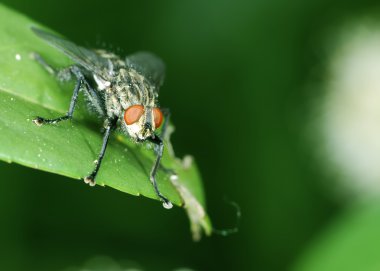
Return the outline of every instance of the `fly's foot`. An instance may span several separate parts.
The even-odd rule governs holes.
[[[174,206],[173,205],[166,197],[164,197],[158,189],[155,178],[154,176],[151,176],[150,179],[153,185],[157,195],[162,202],[165,209],[170,209]]]
[[[163,202],[163,207],[166,209],[170,209],[174,206],[173,205],[169,200],[162,196],[160,196],[160,197]]]
[[[46,122],[44,118],[40,117],[36,117],[36,118],[32,120],[35,125],[40,126],[41,126]]]
[[[95,186],[96,184],[96,182],[93,176],[91,175],[90,175],[86,177],[85,176],[84,181],[85,183],[90,185],[91,186]]]
[[[66,115],[53,119],[46,119],[42,117],[36,117],[33,121],[37,126],[41,126],[45,124],[55,124],[61,121],[66,120],[71,118],[70,116]]]
[[[167,209],[171,209],[173,206],[173,204],[165,197],[158,191],[156,191],[156,192],[158,196],[162,202],[164,208]]]

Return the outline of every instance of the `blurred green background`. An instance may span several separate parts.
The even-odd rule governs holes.
[[[122,265],[138,267],[144,270],[175,270],[184,267],[194,270],[359,270],[378,270],[368,257],[374,261],[378,258],[380,227],[380,210],[373,204],[356,206],[337,200],[325,184],[334,179],[316,164],[312,143],[306,139],[314,99],[323,93],[308,86],[322,83],[328,55],[323,48],[327,36],[334,37],[334,29],[344,22],[368,14],[376,14],[380,4],[376,1],[333,0],[247,1],[200,1],[122,1],[108,0],[78,1],[6,0],[2,2],[68,37],[77,43],[91,47],[120,48],[125,55],[139,50],[150,50],[162,57],[167,64],[167,77],[161,92],[160,103],[171,108],[173,122],[177,128],[172,139],[177,156],[192,154],[198,163],[205,185],[208,210],[215,227],[221,229],[235,226],[235,211],[223,198],[238,202],[242,211],[239,233],[226,237],[215,235],[198,243],[192,242],[187,219],[183,210],[176,208],[170,211],[164,210],[158,202],[132,196],[107,188],[90,189],[81,182],[11,164],[0,163],[2,186],[0,190],[0,270],[78,270],[94,257],[105,256]],[[351,236],[348,228],[345,234],[339,229],[347,224],[355,231],[358,240],[345,243],[346,255],[337,244]],[[320,249],[314,261],[302,260],[307,251],[313,251],[314,243]],[[358,213],[364,219],[362,232],[353,216]],[[325,234],[337,240],[334,247],[325,238]],[[340,260],[347,261],[347,269],[341,269]],[[352,267],[350,260],[359,263]],[[320,237],[326,245],[318,243]],[[315,264],[328,263],[325,267]],[[372,268],[365,268],[368,261]],[[368,233],[362,239],[360,233]]]

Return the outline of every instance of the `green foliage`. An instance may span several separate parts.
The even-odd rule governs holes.
[[[356,205],[350,208],[318,238],[307,252],[300,260],[294,270],[301,271],[305,270],[310,271],[318,270],[331,271],[341,270],[350,271],[360,270],[365,271],[372,271],[379,270],[380,266],[380,259],[378,253],[380,249],[380,206],[378,201],[369,203]]]
[[[54,66],[63,67],[70,64],[69,59],[34,35],[30,29],[32,25],[41,27],[29,19],[0,5],[0,34],[1,38],[0,49],[1,56],[0,65],[0,159],[9,162],[14,162],[30,167],[63,175],[77,179],[84,177],[92,170],[102,142],[102,136],[100,132],[101,124],[85,113],[84,105],[75,113],[73,121],[51,126],[36,127],[31,120],[37,116],[43,116],[49,118],[59,116],[67,111],[71,96],[72,84],[62,84],[49,74],[37,63],[31,57],[31,52],[38,52]],[[133,195],[142,195],[150,198],[157,199],[153,188],[149,180],[149,173],[155,157],[149,145],[138,145],[128,140],[123,135],[119,134],[111,140],[103,163],[97,179],[97,184],[114,188]],[[158,184],[162,193],[175,204],[180,206],[186,203],[187,210],[201,208],[202,212],[189,213],[193,223],[203,225],[209,234],[211,228],[204,210],[204,199],[201,181],[195,164],[184,167],[182,161],[174,157],[174,154],[166,150],[163,160],[163,165],[176,171],[179,177],[178,181],[174,184],[169,180],[169,176],[162,171],[158,172]],[[196,204],[197,208],[191,208],[192,204]],[[194,234],[199,237],[199,232]]]

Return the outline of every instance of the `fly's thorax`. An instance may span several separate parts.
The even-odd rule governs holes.
[[[125,62],[116,54],[112,52],[102,49],[96,49],[98,50],[94,50],[97,54],[108,61],[108,70],[110,73],[111,74],[116,70],[113,70],[118,68],[116,67],[125,67]]]
[[[124,108],[132,104],[140,104],[153,107],[156,105],[157,93],[155,86],[150,83],[144,76],[140,74],[135,70],[130,68],[128,69],[121,68],[115,78],[115,88],[118,93],[120,97],[120,102]]]

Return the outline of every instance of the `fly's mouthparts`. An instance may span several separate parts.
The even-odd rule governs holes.
[[[146,131],[147,130],[150,130],[151,132],[152,128],[152,125],[149,123],[145,123],[144,127]]]

